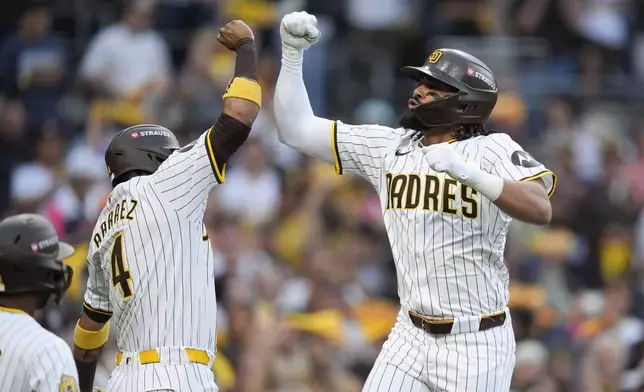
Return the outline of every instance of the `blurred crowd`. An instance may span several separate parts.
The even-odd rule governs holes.
[[[644,2],[637,0],[214,0],[29,0],[3,5],[0,21],[0,217],[19,212],[38,212],[50,218],[64,240],[76,244],[77,254],[67,261],[75,268],[75,280],[62,307],[46,310],[42,324],[70,341],[85,285],[84,267],[87,241],[110,188],[102,156],[112,134],[129,125],[148,121],[169,127],[185,144],[198,136],[219,116],[222,93],[233,73],[234,55],[216,42],[218,26],[231,19],[243,19],[253,28],[261,48],[260,71],[264,105],[250,138],[230,163],[224,184],[213,191],[205,220],[217,262],[216,288],[220,307],[218,356],[213,370],[223,392],[290,391],[359,391],[397,314],[396,276],[375,190],[358,178],[334,175],[333,170],[278,143],[271,103],[281,55],[277,27],[283,13],[304,9],[317,16],[323,36],[320,43],[307,51],[304,66],[305,82],[316,114],[353,123],[376,123],[395,126],[413,85],[398,74],[401,65],[420,65],[434,48],[445,46],[466,50],[485,61],[496,73],[501,94],[489,126],[508,133],[559,176],[550,228],[514,223],[508,239],[506,261],[511,274],[511,302],[517,345],[513,392],[644,392],[644,114]],[[104,352],[96,383],[105,386],[117,349],[111,342]]]

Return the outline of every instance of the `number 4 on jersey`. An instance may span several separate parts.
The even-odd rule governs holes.
[[[122,294],[123,300],[129,300],[133,295],[131,284],[131,275],[129,269],[125,268],[124,258],[123,235],[122,233],[118,233],[115,238],[110,258],[112,281],[114,287],[118,286]]]

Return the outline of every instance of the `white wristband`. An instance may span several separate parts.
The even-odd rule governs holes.
[[[303,50],[294,48],[290,46],[283,43],[282,46],[282,64],[284,69],[290,72],[298,75],[302,75]]]
[[[502,193],[504,185],[504,180],[500,177],[487,173],[477,168],[473,168],[469,174],[468,178],[463,183],[471,187],[490,200],[495,201]]]

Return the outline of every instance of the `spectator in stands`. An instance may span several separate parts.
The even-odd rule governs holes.
[[[523,340],[518,343],[516,349],[516,362],[511,391],[516,392],[557,392],[556,385],[552,379],[546,376],[546,370],[549,356],[547,348],[540,342],[536,340]]]
[[[260,141],[256,139],[250,139],[245,143],[241,156],[242,164],[230,169],[228,173],[226,186],[217,189],[221,205],[227,210],[240,214],[243,220],[253,225],[261,225],[269,222],[276,214],[281,194],[280,179],[271,166],[265,150]]]
[[[158,10],[156,16],[156,27],[170,46],[172,53],[173,64],[180,66],[183,62],[186,50],[185,42],[189,41],[190,32],[194,29],[201,26],[209,24],[217,20],[218,0],[158,0]]]
[[[189,44],[186,63],[184,64],[179,77],[179,94],[182,107],[184,120],[182,136],[188,140],[192,140],[215,122],[222,102],[221,95],[232,77],[232,72],[234,61],[234,55],[217,42],[217,30],[213,28],[203,28],[196,31]]]
[[[11,177],[11,192],[12,204],[14,211],[20,213],[24,212],[39,213],[47,216],[61,236],[65,233],[64,220],[62,215],[55,202],[51,197],[65,174],[63,161],[64,155],[64,142],[56,128],[45,126],[45,130],[36,144],[36,153],[33,161],[23,163],[14,168]]]
[[[109,185],[108,177],[105,172],[105,164],[102,158],[87,146],[81,145],[71,149],[66,158],[67,180],[59,187],[53,197],[54,202],[63,216],[67,238],[71,236],[81,241],[88,241],[88,234],[93,228],[108,195],[112,189]]]
[[[170,84],[170,65],[168,48],[160,35],[152,29],[152,23],[154,4],[152,0],[133,0],[128,2],[122,20],[117,24],[107,27],[100,31],[90,44],[81,65],[80,71],[82,80],[87,84],[95,98],[104,98],[107,102],[97,101],[93,107],[95,113],[121,125],[128,125],[144,122],[155,122],[155,110]]]
[[[57,118],[58,103],[64,91],[67,62],[67,54],[64,45],[50,33],[49,29],[51,18],[46,2],[42,0],[28,0],[26,9],[20,19],[20,25],[18,31],[7,39],[0,50],[0,86],[5,93],[11,96],[19,97],[25,106],[28,122],[28,132],[38,136],[44,123],[49,120]]]
[[[9,207],[10,197],[11,174],[14,167],[29,158],[30,150],[25,140],[26,115],[24,107],[20,101],[14,100],[6,103],[2,109],[2,113],[0,119],[0,216],[4,216]]]

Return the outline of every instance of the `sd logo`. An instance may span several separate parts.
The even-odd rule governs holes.
[[[428,63],[435,64],[441,57],[443,53],[444,52],[440,49],[438,49],[433,52],[428,59]]]

